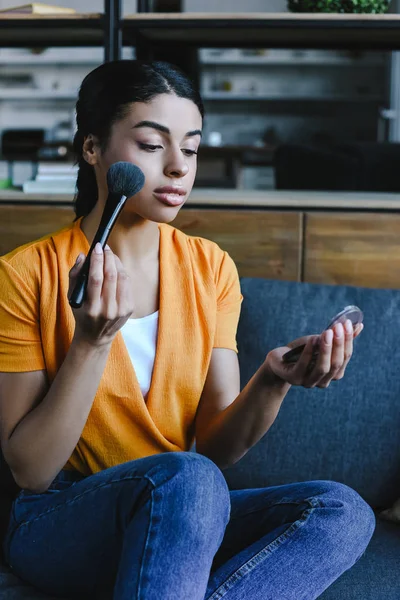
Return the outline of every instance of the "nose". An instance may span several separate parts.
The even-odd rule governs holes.
[[[189,167],[187,163],[187,159],[179,148],[175,149],[171,149],[168,155],[167,161],[165,165],[164,172],[165,175],[172,178],[181,178],[185,176],[189,171]]]

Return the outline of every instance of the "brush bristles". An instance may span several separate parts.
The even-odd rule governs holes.
[[[140,168],[132,163],[120,161],[111,165],[107,173],[107,183],[109,192],[123,195],[129,198],[135,195],[143,188],[145,181],[144,175]]]

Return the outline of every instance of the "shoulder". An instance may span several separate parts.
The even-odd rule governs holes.
[[[46,269],[46,264],[52,264],[57,253],[57,248],[61,248],[65,246],[68,238],[71,237],[71,232],[73,228],[73,223],[54,232],[20,246],[0,257],[0,270],[14,277],[19,278],[27,285],[34,280],[39,280]]]

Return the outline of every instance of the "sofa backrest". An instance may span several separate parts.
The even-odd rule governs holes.
[[[365,329],[355,344],[354,354],[343,380],[331,384],[327,390],[292,387],[272,428],[245,457],[225,472],[230,488],[260,487],[305,480],[326,479],[342,482],[355,489],[374,507],[386,506],[400,495],[400,290],[383,290],[338,286],[320,285],[246,278],[241,280],[244,298],[238,332],[238,341],[242,388],[262,363],[269,350],[307,334],[318,333],[326,327],[331,317],[347,305],[356,304],[363,310]]]

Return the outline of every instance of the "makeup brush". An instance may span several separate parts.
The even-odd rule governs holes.
[[[122,161],[111,165],[107,173],[108,196],[100,223],[91,245],[89,251],[79,275],[69,301],[72,308],[80,308],[85,298],[88,281],[88,276],[90,265],[90,258],[95,246],[99,242],[104,249],[112,229],[127,199],[138,193],[144,186],[145,178],[143,173],[140,168],[131,163]]]

